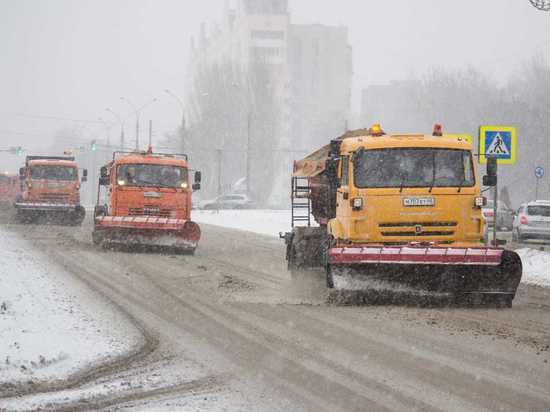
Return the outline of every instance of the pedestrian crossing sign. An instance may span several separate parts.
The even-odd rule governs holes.
[[[481,126],[479,134],[479,155],[480,163],[487,163],[487,157],[494,156],[496,157],[499,164],[516,164],[516,151],[517,147],[516,140],[516,128],[507,126]]]

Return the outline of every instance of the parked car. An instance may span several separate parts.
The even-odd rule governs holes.
[[[550,239],[550,201],[538,200],[527,203],[521,205],[513,222],[513,239],[517,241],[533,238],[543,238]]]
[[[501,201],[498,201],[497,206],[497,218],[496,220],[497,224],[496,226],[498,230],[512,230],[513,223],[514,219],[514,211]],[[482,208],[482,213],[486,223],[491,228],[494,224],[494,200],[487,200],[487,205]]]
[[[206,210],[219,209],[250,209],[254,207],[254,202],[250,197],[245,194],[226,194],[209,201],[205,201],[201,204],[201,208]]]

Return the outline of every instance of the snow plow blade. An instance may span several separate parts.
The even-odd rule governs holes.
[[[197,246],[201,235],[200,227],[194,222],[188,220],[157,217],[132,217],[98,216],[95,220],[95,226],[93,234],[93,240],[95,244],[103,244],[107,243],[134,246],[140,245],[149,246],[172,247],[181,250],[193,252]]]
[[[347,277],[366,281],[379,281],[387,284],[404,286],[418,290],[451,294],[457,298],[476,295],[482,300],[503,299],[506,306],[510,306],[514,297],[522,275],[522,261],[515,252],[498,248],[404,247],[364,246],[366,247],[352,247],[332,248],[328,251],[327,286],[345,289],[345,283],[339,282],[338,278]],[[365,288],[369,287],[367,282]]]

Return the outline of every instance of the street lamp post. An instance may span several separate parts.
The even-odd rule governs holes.
[[[111,109],[110,108],[106,108],[105,110],[110,113],[116,118],[119,123],[121,128],[120,135],[120,149],[124,151],[124,143],[125,145],[124,138],[124,123],[121,117],[115,112]]]
[[[253,116],[253,109],[254,105],[253,98],[254,98],[249,79],[246,82],[246,93],[245,102],[247,111],[246,114],[246,129],[247,133],[246,140],[246,186],[247,194],[250,195],[251,193],[251,179],[252,151],[251,132]],[[240,85],[234,82],[233,87],[240,88]]]
[[[163,90],[174,99],[178,102],[179,105],[182,112],[181,124],[180,129],[181,127],[181,149],[183,153],[185,150],[185,140],[184,142],[185,136],[186,125],[185,110],[185,106],[182,99],[177,95],[170,90],[168,89]]]
[[[106,143],[109,148],[110,145],[110,135],[111,127],[108,122],[106,122],[101,116],[100,118],[99,116],[98,121],[102,123],[105,129],[106,135]]]
[[[131,101],[125,97],[121,97],[120,99],[124,101],[131,106],[135,113],[136,117],[136,130],[135,135],[136,133],[135,142],[135,151],[139,150],[139,125],[141,112],[145,107],[158,100],[155,98],[143,105],[142,107],[138,108]]]

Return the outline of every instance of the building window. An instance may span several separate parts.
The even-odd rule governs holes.
[[[279,31],[257,30],[252,30],[251,34],[253,39],[257,39],[278,40],[283,40],[284,38],[284,31]]]
[[[266,14],[271,15],[284,14],[288,13],[288,0],[245,0],[245,9],[248,14]]]
[[[262,58],[279,57],[281,54],[281,48],[277,47],[252,47],[251,50],[251,56],[258,59],[258,58]]]

